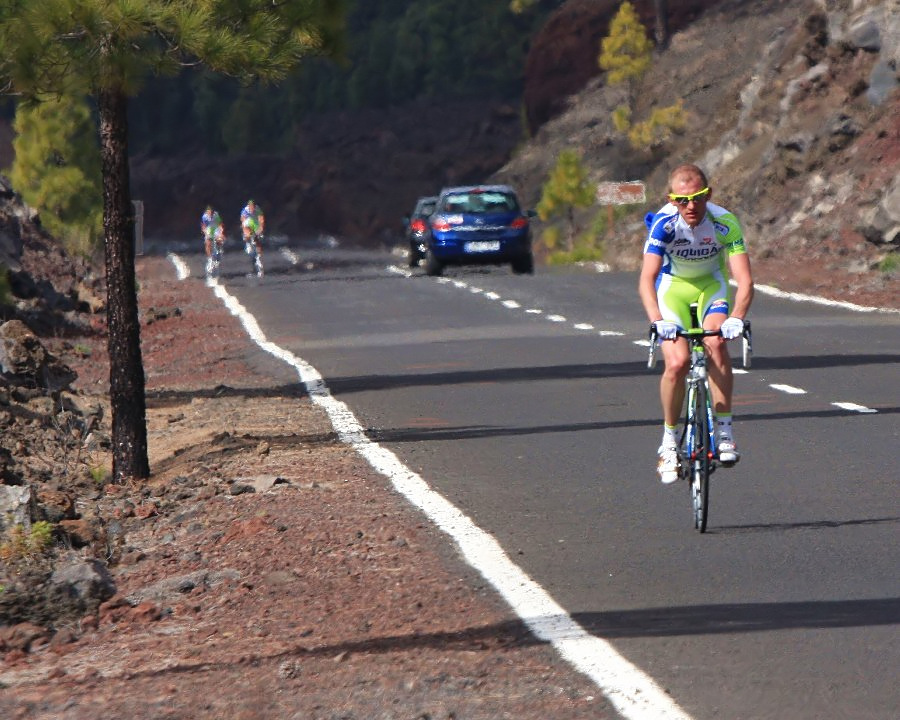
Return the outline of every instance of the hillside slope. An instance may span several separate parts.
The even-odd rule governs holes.
[[[689,115],[688,129],[669,143],[646,153],[634,151],[612,127],[610,113],[625,98],[623,90],[604,86],[599,76],[570,98],[568,110],[546,124],[493,179],[514,183],[528,204],[537,203],[543,182],[561,149],[576,148],[596,180],[645,180],[649,199],[629,223],[622,223],[608,242],[606,259],[613,268],[634,269],[639,264],[643,233],[642,212],[662,205],[668,169],[683,161],[697,162],[710,173],[718,202],[735,211],[743,222],[759,282],[776,284],[786,289],[812,291],[840,299],[898,307],[897,272],[889,272],[900,240],[900,94],[897,89],[900,19],[895,0],[851,4],[807,2],[726,0],[708,11],[695,23],[675,35],[636,91],[638,117],[645,117],[650,109],[683,100]]]

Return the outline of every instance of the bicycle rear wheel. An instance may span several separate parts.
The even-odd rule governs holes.
[[[709,441],[707,426],[707,389],[701,382],[691,392],[691,416],[689,420],[692,427],[692,439],[688,457],[689,484],[691,493],[694,527],[701,533],[706,532],[709,506],[709,478],[710,474]]]

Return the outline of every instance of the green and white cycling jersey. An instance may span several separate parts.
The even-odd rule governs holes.
[[[660,274],[668,274],[684,278],[694,278],[726,271],[726,260],[728,256],[747,252],[738,219],[725,208],[708,202],[704,219],[692,229],[679,214],[675,205],[668,203],[655,214],[650,224],[649,235],[644,247],[644,252],[663,256],[663,266]]]
[[[696,227],[690,227],[679,214],[676,206],[669,203],[659,210],[648,223],[649,235],[644,247],[644,254],[654,254],[663,258],[663,264],[656,280],[657,295],[663,319],[678,323],[683,329],[691,326],[689,305],[697,301],[700,321],[711,312],[729,314],[729,292],[727,262],[729,256],[746,253],[745,241],[737,218],[725,208],[707,202],[706,215]]]
[[[212,239],[220,235],[221,234],[222,222],[220,215],[216,210],[211,213],[205,211],[201,217],[201,230],[205,237]]]
[[[251,211],[247,205],[242,210],[240,215],[242,227],[249,228],[251,232],[258,232],[261,224],[260,219],[263,215],[263,211],[259,205],[255,205],[254,209]]]

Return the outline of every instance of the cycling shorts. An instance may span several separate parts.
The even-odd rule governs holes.
[[[678,324],[682,330],[692,328],[690,305],[697,302],[700,324],[711,313],[720,313],[727,316],[729,312],[729,284],[721,272],[694,278],[685,278],[661,273],[657,282],[657,297],[662,319]]]

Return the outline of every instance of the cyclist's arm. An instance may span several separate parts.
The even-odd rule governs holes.
[[[663,256],[652,253],[644,253],[639,280],[639,294],[646,313],[651,323],[663,319],[659,307],[656,288],[656,279],[663,265]]]
[[[754,285],[752,277],[749,255],[745,253],[732,254],[728,259],[730,274],[737,285],[735,296],[734,306],[730,314],[735,317],[744,319],[748,313],[754,294]]]

